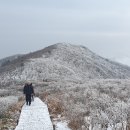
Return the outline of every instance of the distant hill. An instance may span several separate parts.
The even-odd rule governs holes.
[[[49,79],[56,80],[69,80],[78,81],[90,79],[125,79],[130,78],[130,67],[111,61],[100,56],[99,56],[91,51],[87,48],[83,46],[72,45],[70,44],[59,43],[47,47],[41,50],[31,53],[18,57],[7,64],[4,65],[0,67],[0,80],[1,84],[5,84],[8,82],[13,82],[11,81],[18,82],[31,80],[36,81],[51,80]]]

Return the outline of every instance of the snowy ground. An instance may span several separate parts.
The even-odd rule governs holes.
[[[26,104],[23,106],[19,121],[19,123],[15,130],[53,130],[53,128],[49,115],[48,109],[46,105],[38,98],[37,99],[36,97],[34,102],[32,102],[31,106],[27,106]]]
[[[66,122],[58,122],[56,125],[56,130],[71,130],[70,127],[69,129]]]
[[[11,105],[12,107],[12,104],[15,104],[18,100],[18,98],[14,96],[7,96],[5,97],[0,97],[0,115],[4,113]],[[4,94],[4,91],[3,92]]]
[[[18,125],[15,130],[53,130],[52,122],[51,122],[47,106],[38,98],[35,98],[34,102],[32,102],[31,106],[27,106],[26,104],[23,106],[19,121]],[[56,124],[56,130],[71,130],[67,127],[67,123],[63,122],[59,122],[57,123]]]

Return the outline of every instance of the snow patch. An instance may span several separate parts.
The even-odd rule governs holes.
[[[57,122],[56,126],[56,130],[71,130],[70,127],[69,129],[66,122]]]

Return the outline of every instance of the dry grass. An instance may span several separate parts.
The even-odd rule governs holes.
[[[24,101],[22,100],[20,101],[16,104],[10,107],[9,111],[13,112],[17,112],[17,111],[21,112],[22,107],[24,103]]]
[[[44,92],[44,93],[39,94],[40,99],[45,102],[47,101],[47,98],[50,94],[48,92]]]
[[[8,130],[10,127],[10,129],[14,129],[16,127],[17,123],[18,120],[20,115],[21,109],[24,103],[23,98],[24,97],[20,97],[18,103],[14,104],[4,113],[3,114],[0,119],[0,127],[1,129],[0,130]]]
[[[39,96],[43,101],[47,103],[52,120],[56,119],[60,120],[64,119],[68,121],[69,122],[68,126],[73,130],[78,130],[82,128],[82,126],[85,126],[85,123],[89,124],[91,122],[85,122],[84,117],[89,117],[92,121],[93,119],[93,123],[92,125],[94,126],[96,121],[100,126],[104,120],[101,115],[99,115],[101,110],[105,113],[109,112],[108,116],[109,116],[110,120],[112,115],[115,115],[116,119],[119,119],[121,114],[115,113],[114,112],[117,108],[112,106],[118,105],[119,104],[120,109],[120,103],[124,103],[124,107],[129,100],[129,95],[130,91],[129,86],[130,83],[126,84],[123,82],[119,87],[115,82],[111,81],[103,81],[99,84],[98,85],[98,80],[96,84],[96,82],[92,83],[92,82],[85,84],[64,83],[59,83],[55,82],[51,83],[46,87],[41,87],[43,88],[38,91],[40,93]],[[122,90],[122,86],[125,86],[127,91],[126,92],[124,87]],[[124,109],[122,109],[122,112],[125,113]],[[61,118],[58,116],[61,115]],[[97,113],[97,109],[99,113]],[[98,114],[98,118],[97,115],[97,114]]]
[[[72,130],[79,130],[77,129],[81,128],[81,124],[82,124],[80,120],[80,119],[77,118],[75,119],[70,120],[70,121],[68,125]]]
[[[18,100],[19,102],[24,101],[24,96],[23,98],[22,96],[18,98]]]
[[[48,108],[50,113],[56,115],[62,115],[62,114],[64,111],[63,105],[61,101],[59,99],[55,98],[51,99],[53,98],[49,98],[47,102],[48,104]]]
[[[53,95],[54,96],[50,96],[50,93],[46,92],[45,92],[41,94],[40,93],[40,98],[45,102],[47,103],[48,109],[51,116],[52,118],[53,116],[56,117],[59,115],[63,115],[64,109],[64,108],[63,104],[59,98]]]

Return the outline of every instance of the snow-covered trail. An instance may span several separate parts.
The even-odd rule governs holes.
[[[28,107],[25,103],[22,109],[18,125],[15,130],[53,130],[52,122],[51,122],[48,110],[47,105],[42,102],[39,98],[35,98],[31,105],[29,106]]]

